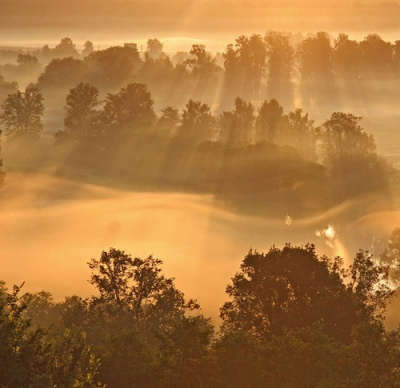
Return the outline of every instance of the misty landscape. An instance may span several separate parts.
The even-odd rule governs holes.
[[[0,0],[0,264],[0,387],[400,387],[400,134],[399,130],[400,74],[400,3],[369,0],[358,2],[274,1],[132,1]]]

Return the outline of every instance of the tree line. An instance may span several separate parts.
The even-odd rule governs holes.
[[[114,93],[108,93],[101,101],[99,89],[93,85],[81,82],[68,91],[65,102],[64,128],[57,131],[52,141],[56,146],[44,142],[39,152],[48,156],[48,163],[56,160],[60,166],[59,172],[79,175],[79,171],[88,171],[99,177],[119,177],[126,182],[148,185],[163,189],[168,187],[214,193],[218,198],[244,210],[285,213],[289,211],[302,215],[318,211],[350,198],[376,194],[388,198],[396,176],[394,168],[377,154],[374,138],[360,126],[361,118],[349,113],[335,112],[319,126],[300,108],[286,114],[277,99],[264,100],[258,107],[252,102],[237,96],[233,109],[214,114],[210,106],[198,100],[189,100],[182,111],[171,105],[164,107],[159,116],[155,113],[153,97],[146,84],[131,83]],[[42,132],[43,96],[38,86],[31,84],[22,92],[11,93],[4,101],[0,118],[7,144],[22,142],[20,147],[33,149]]]
[[[111,248],[88,262],[91,272],[90,282],[97,290],[96,294],[85,299],[75,295],[56,303],[48,292],[22,294],[22,287],[15,286],[10,294],[2,282],[0,296],[0,384],[5,387],[206,387],[302,387],[331,386],[394,387],[399,385],[399,330],[389,331],[384,327],[384,312],[394,293],[394,285],[398,285],[399,229],[395,229],[387,248],[380,258],[374,258],[368,252],[360,250],[348,268],[343,266],[343,259],[318,256],[313,245],[273,247],[266,253],[250,250],[226,289],[228,299],[220,309],[221,326],[217,328],[213,322],[202,314],[198,302],[187,298],[175,286],[173,278],[166,277],[162,271],[162,261],[152,256],[145,258],[133,257],[121,249]]]
[[[293,105],[295,85],[299,85],[300,95],[304,105],[311,105],[316,102],[322,106],[341,103],[338,92],[345,90],[347,97],[370,102],[376,92],[372,81],[381,81],[385,86],[381,90],[383,99],[390,98],[395,90],[392,83],[400,79],[400,41],[388,42],[377,34],[370,34],[360,41],[350,39],[346,33],[340,33],[335,39],[324,32],[306,35],[268,31],[265,35],[255,34],[248,36],[242,35],[226,47],[225,51],[214,56],[207,52],[204,44],[194,44],[188,52],[179,52],[170,58],[163,50],[163,44],[157,39],[149,39],[144,52],[139,52],[135,44],[130,44],[95,50],[93,43],[87,40],[81,53],[77,51],[75,44],[69,37],[64,38],[53,49],[46,45],[41,49],[27,53],[19,53],[16,60],[17,64],[9,63],[0,66],[0,73],[9,81],[0,81],[0,95],[4,98],[9,89],[17,86],[11,81],[20,80],[25,83],[28,76],[31,81],[38,81],[40,87],[50,95],[62,94],[81,81],[92,84],[106,92],[114,92],[126,84],[135,82],[149,85],[159,103],[169,102],[179,105],[191,98],[212,102],[218,97],[223,107],[231,103],[231,96],[241,96],[245,99],[256,100],[275,98],[287,105]]]

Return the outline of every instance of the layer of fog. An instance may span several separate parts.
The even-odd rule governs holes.
[[[176,284],[188,297],[197,298],[205,314],[214,317],[218,316],[218,309],[226,299],[225,287],[239,267],[241,261],[250,248],[266,252],[273,244],[280,246],[288,242],[295,244],[316,243],[318,253],[340,254],[348,258],[354,255],[356,247],[368,249],[373,241],[387,237],[392,229],[400,224],[400,212],[372,214],[348,224],[339,225],[337,214],[346,214],[346,204],[309,220],[288,219],[284,213],[279,219],[253,218],[237,214],[216,204],[211,196],[176,193],[130,192],[78,183],[44,173],[39,174],[11,173],[7,174],[7,184],[1,195],[0,205],[1,223],[0,244],[2,248],[0,257],[1,277],[8,285],[26,283],[25,290],[35,292],[43,289],[52,292],[57,301],[70,294],[93,295],[95,291],[88,281],[90,274],[87,263],[91,258],[99,257],[101,251],[113,247],[123,249],[134,256],[144,257],[151,254],[163,260],[165,274],[176,278]],[[332,240],[315,234],[318,228],[327,228],[330,223],[335,227],[336,234]]]

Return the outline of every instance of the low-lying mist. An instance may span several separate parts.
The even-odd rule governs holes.
[[[197,298],[205,314],[215,318],[218,314],[218,309],[226,299],[225,287],[238,269],[243,257],[250,248],[265,252],[273,245],[316,243],[318,253],[325,253],[331,256],[339,254],[351,259],[358,248],[371,249],[371,244],[384,244],[392,229],[400,224],[400,211],[370,214],[351,223],[340,223],[345,218],[349,219],[345,205],[309,219],[297,220],[283,213],[281,218],[265,218],[240,215],[218,204],[210,195],[124,191],[79,183],[45,173],[11,173],[7,173],[7,184],[1,195],[1,231],[0,236],[2,277],[8,285],[25,283],[25,291],[36,292],[44,289],[51,292],[58,301],[71,294],[88,296],[96,292],[89,283],[90,271],[86,263],[92,258],[98,258],[102,250],[114,247],[143,258],[151,254],[163,260],[165,274],[176,278],[176,284],[188,297]],[[334,235],[324,232],[330,223],[334,229]]]

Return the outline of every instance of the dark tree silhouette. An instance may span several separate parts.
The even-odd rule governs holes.
[[[182,113],[181,125],[178,134],[180,136],[192,139],[195,143],[199,143],[203,141],[208,140],[213,136],[215,128],[215,119],[212,115],[208,105],[198,101],[189,100],[186,106]]]
[[[389,267],[389,274],[390,278],[397,286],[400,281],[400,228],[395,228],[392,232],[389,239],[386,249],[382,252],[380,256],[380,260]]]
[[[228,96],[236,95],[241,96],[246,99],[255,99],[259,98],[263,80],[265,75],[266,63],[266,50],[263,39],[260,35],[252,35],[251,37],[241,36],[236,39],[235,45],[229,44],[223,54],[225,71],[225,91]]]
[[[82,52],[82,56],[85,57],[93,53],[94,51],[94,46],[92,42],[90,41],[86,41],[84,45],[84,48]]]
[[[26,139],[35,140],[39,138],[43,126],[41,120],[44,110],[42,94],[37,86],[32,84],[27,86],[24,93],[19,91],[8,96],[5,100],[2,106],[3,112],[0,116],[0,122],[3,126],[5,135],[8,139]]]
[[[58,132],[57,136],[60,138],[80,139],[85,138],[94,137],[92,132],[98,113],[96,109],[99,104],[98,98],[99,92],[97,88],[89,84],[79,83],[77,86],[70,90],[66,98],[66,115],[64,119],[64,124],[67,131]]]
[[[317,257],[314,246],[294,247],[287,245],[283,249],[273,248],[266,254],[250,251],[241,265],[241,270],[232,280],[232,284],[228,285],[227,292],[232,299],[221,308],[221,317],[224,322],[223,330],[246,330],[258,338],[267,339],[274,335],[283,335],[290,330],[306,327],[316,322],[321,322],[327,333],[338,340],[346,342],[350,341],[353,326],[360,323],[363,315],[369,317],[386,303],[388,295],[373,288],[380,285],[381,267],[370,262],[368,255],[361,254],[357,256],[351,269],[352,282],[347,287],[343,281],[342,259],[338,258],[330,260],[326,257]]]
[[[76,47],[71,38],[67,37],[61,39],[60,44],[56,45],[52,52],[53,56],[58,58],[73,57],[79,57],[79,55],[76,49]]]
[[[136,324],[140,325],[144,321],[151,319],[166,322],[170,318],[182,315],[187,311],[199,308],[194,300],[185,301],[183,294],[175,288],[173,278],[166,278],[161,272],[162,261],[151,256],[145,259],[135,258],[118,249],[111,248],[108,252],[103,251],[99,260],[93,259],[89,262],[89,266],[93,271],[90,282],[97,287],[100,293],[100,299],[106,302],[114,303],[121,309],[133,314]]]
[[[287,117],[283,113],[283,108],[276,99],[271,99],[269,102],[265,100],[259,109],[258,114],[256,120],[256,132],[258,140],[266,140],[270,142],[281,142],[281,139],[285,137],[285,132],[288,126]]]
[[[289,41],[288,37],[281,33],[273,31],[269,31],[264,37],[267,53],[267,67],[268,75],[267,79],[268,95],[281,101],[291,101],[293,92],[292,78],[294,74],[295,52]]]
[[[231,143],[243,143],[250,142],[252,138],[252,131],[255,118],[254,113],[254,107],[251,102],[247,102],[238,97],[235,100],[235,109],[232,111],[225,111],[220,115],[219,120],[221,130],[220,137],[223,141]]]
[[[123,88],[117,94],[108,94],[105,103],[102,115],[104,123],[108,126],[117,130],[126,129],[130,130],[147,129],[155,122],[156,116],[153,109],[153,101],[151,94],[148,90],[147,85],[138,83],[132,83]]]

